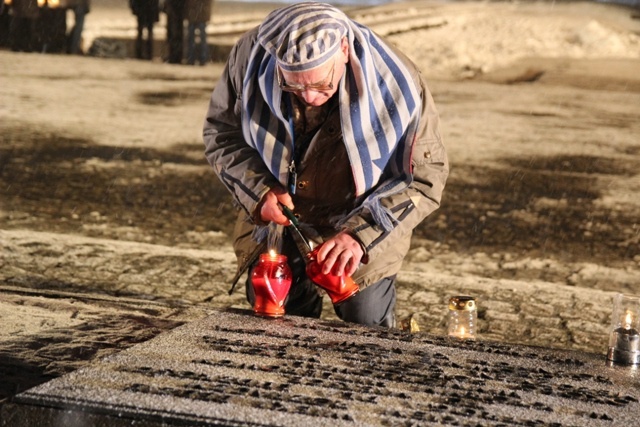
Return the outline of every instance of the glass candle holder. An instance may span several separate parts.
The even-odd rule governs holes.
[[[626,365],[635,365],[640,364],[640,297],[629,296],[621,294],[615,294],[613,301],[613,309],[608,348],[607,356],[607,360],[615,364]]]
[[[319,246],[307,255],[308,263],[306,269],[307,275],[311,281],[326,291],[333,304],[338,304],[355,295],[359,291],[359,287],[350,276],[343,275],[339,276],[332,273],[324,274],[321,267],[316,261],[316,256]]]
[[[463,339],[475,339],[476,334],[477,310],[475,299],[469,296],[455,296],[450,298],[448,308],[448,336]]]
[[[258,263],[254,268],[251,274],[251,281],[255,296],[253,308],[255,314],[266,317],[282,317],[285,313],[284,303],[290,289],[292,281],[292,272],[287,262],[287,256],[271,252],[260,255]]]

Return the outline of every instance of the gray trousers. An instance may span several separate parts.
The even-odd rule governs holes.
[[[395,327],[395,316],[394,312],[396,300],[395,275],[383,279],[367,287],[354,296],[343,302],[334,306],[335,313],[341,319],[347,322],[356,323],[368,326],[374,326]],[[325,292],[316,285],[306,276],[304,260],[295,246],[285,238],[282,253],[288,256],[288,263],[292,270],[293,279],[290,291],[285,303],[285,314],[307,317],[319,318],[322,311],[322,299]],[[246,294],[248,302],[253,306],[255,299],[254,293],[250,278],[253,266],[249,271],[246,287]]]

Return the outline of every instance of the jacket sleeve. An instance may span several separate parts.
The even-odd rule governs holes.
[[[257,205],[267,191],[280,184],[270,172],[257,151],[246,143],[242,131],[241,117],[242,111],[242,85],[251,48],[255,41],[256,29],[242,37],[232,50],[223,72],[212,94],[204,125],[203,136],[205,147],[205,156],[220,180],[233,195],[238,205],[243,208],[249,217],[253,218]]]
[[[422,109],[419,127],[412,149],[412,168],[413,182],[402,192],[392,195],[381,200],[382,205],[391,212],[396,220],[394,228],[387,232],[375,224],[366,211],[349,219],[343,226],[358,239],[365,249],[366,255],[365,260],[369,262],[381,254],[396,247],[398,240],[403,239],[409,239],[415,227],[439,207],[449,170],[448,160],[438,127],[439,123],[439,117],[430,92],[420,73],[414,67],[414,80],[420,86],[422,102]]]

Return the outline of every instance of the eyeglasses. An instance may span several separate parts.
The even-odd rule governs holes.
[[[293,92],[316,91],[320,92],[324,91],[328,91],[333,90],[334,86],[333,82],[336,62],[334,58],[333,64],[328,76],[319,83],[313,83],[308,85],[296,84],[288,84],[284,79],[281,74],[280,67],[276,65],[276,72],[278,84],[282,91],[287,92]],[[329,80],[328,84],[325,82]]]

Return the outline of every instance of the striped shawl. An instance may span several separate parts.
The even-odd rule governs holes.
[[[409,71],[393,51],[372,31],[350,19],[341,11],[330,5],[321,3],[298,3],[272,12],[258,29],[258,41],[252,51],[243,85],[242,129],[246,142],[257,150],[271,172],[286,188],[294,146],[293,131],[282,107],[283,96],[275,74],[283,43],[291,43],[291,34],[303,36],[311,31],[327,30],[328,37],[337,32],[349,39],[349,63],[338,87],[342,133],[351,164],[357,197],[364,196],[362,203],[343,220],[366,210],[370,212],[375,222],[385,230],[391,230],[395,221],[390,212],[382,207],[380,199],[403,190],[411,183],[411,151],[420,118],[421,104],[420,93],[413,80]],[[314,55],[322,60],[334,54],[331,50],[336,44],[326,38],[307,48],[306,58],[314,59]],[[298,40],[297,46],[305,46],[304,40]]]

